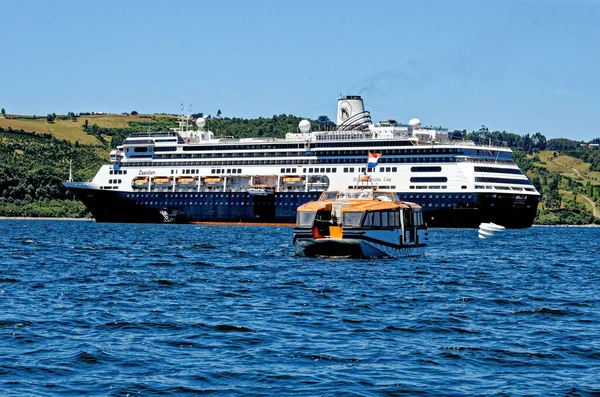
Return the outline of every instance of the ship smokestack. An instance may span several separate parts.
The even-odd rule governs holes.
[[[338,130],[359,130],[366,129],[371,122],[370,113],[364,110],[364,105],[362,97],[358,95],[350,95],[340,98],[338,101],[337,124]]]
[[[349,95],[338,99],[338,103],[337,124],[339,126],[343,124],[347,120],[353,116],[360,113],[364,113],[364,105],[362,97],[357,95]]]

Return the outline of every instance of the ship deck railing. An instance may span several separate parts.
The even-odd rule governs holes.
[[[463,146],[471,146],[484,148],[499,149],[510,149],[507,145],[488,144],[478,144],[472,141],[451,139],[446,140],[439,140],[423,141],[419,141],[419,144],[423,146],[429,144],[434,145],[442,145]]]
[[[179,133],[175,132],[137,132],[132,134],[128,137],[136,137],[134,138],[143,137],[177,137]]]
[[[487,164],[506,164],[515,165],[514,161],[512,160],[501,159],[481,158],[469,157],[457,156],[456,158],[456,162],[478,163]]]

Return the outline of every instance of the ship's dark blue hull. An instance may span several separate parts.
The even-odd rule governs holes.
[[[297,207],[307,202],[315,200],[320,196],[320,192],[288,192],[262,196],[239,192],[200,192],[196,193],[174,192],[120,192],[113,190],[100,190],[69,187],[71,191],[84,203],[98,222],[162,223],[167,222],[183,223],[200,222],[232,222],[295,223]],[[509,228],[526,228],[532,225],[539,200],[538,196],[518,196],[506,194],[452,194],[448,193],[430,194],[402,193],[396,193],[400,199],[417,203],[422,206],[425,220],[429,227],[473,228],[484,222],[493,222]]]

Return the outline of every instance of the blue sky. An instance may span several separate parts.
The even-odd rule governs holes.
[[[285,113],[314,118],[324,113],[334,120],[339,94],[362,94],[374,120],[420,118],[424,124],[474,130],[484,124],[489,128],[524,134],[540,131],[547,136],[586,140],[600,136],[600,0],[371,1],[243,1],[25,1],[3,2],[0,8],[0,104],[8,113],[39,114],[90,111],[121,112],[130,111],[179,113],[180,103],[192,104],[194,112],[214,114],[221,108],[223,116],[254,117]]]

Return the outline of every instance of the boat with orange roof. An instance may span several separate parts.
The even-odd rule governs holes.
[[[426,226],[423,220],[422,209],[418,204],[398,200],[393,192],[381,191],[374,188],[324,192],[318,200],[304,204],[297,209],[297,220],[294,230],[294,245],[296,254],[302,256],[336,257],[340,256],[359,257],[394,257],[419,256],[424,254],[426,245]]]

